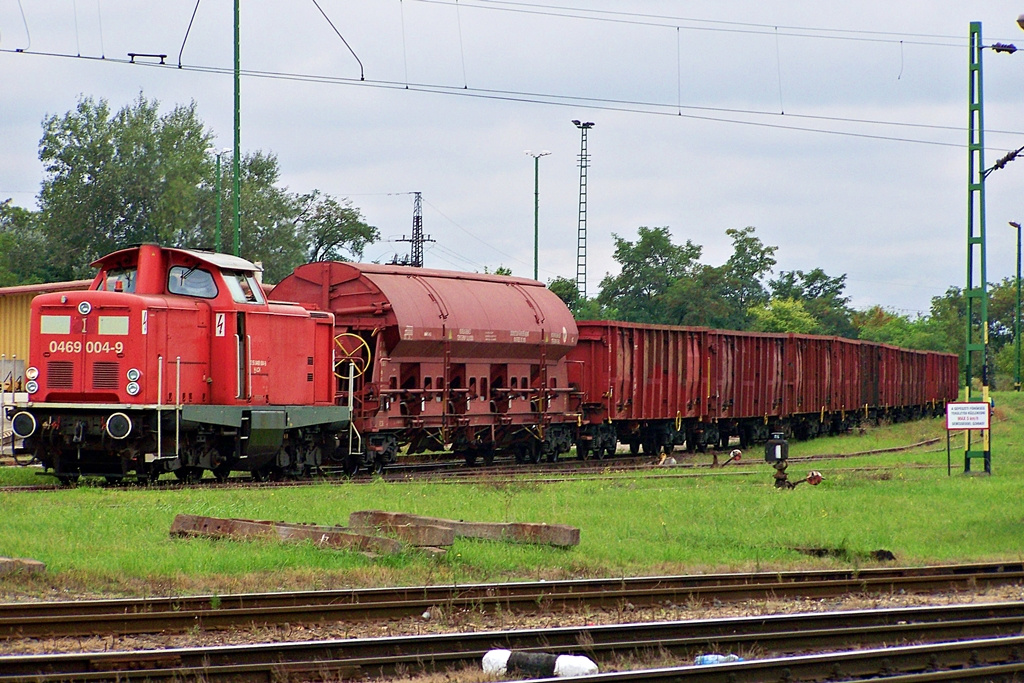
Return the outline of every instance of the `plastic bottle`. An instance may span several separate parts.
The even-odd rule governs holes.
[[[733,654],[726,655],[718,654],[704,654],[696,657],[694,661],[695,665],[708,665],[744,661],[743,658]]]

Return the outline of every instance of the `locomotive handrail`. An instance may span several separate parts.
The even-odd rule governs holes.
[[[247,386],[247,394],[244,398],[251,399],[252,397],[252,346],[251,335],[246,334],[246,364]]]
[[[180,452],[180,419],[181,413],[180,409],[181,405],[181,377],[180,375],[181,361],[180,355],[176,357],[176,381],[175,404],[175,456],[179,456]]]
[[[159,412],[162,405],[163,373],[163,356],[159,354],[157,359],[158,363],[158,380],[157,403],[158,410],[157,421],[157,460],[162,460],[162,417]]]
[[[348,394],[349,424],[349,437],[348,452],[350,456],[353,452],[352,446],[353,444],[353,434],[355,437],[359,447],[358,452],[362,453],[363,449],[362,442],[362,438],[355,425],[355,420],[350,419],[353,413],[355,395],[354,386],[355,376],[354,371],[354,367],[351,363],[349,367],[348,385]]]

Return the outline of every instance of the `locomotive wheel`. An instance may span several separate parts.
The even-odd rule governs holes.
[[[194,483],[198,481],[202,478],[203,474],[202,468],[196,467],[183,466],[173,471],[173,473],[178,480],[187,483]]]
[[[577,459],[581,461],[585,461],[589,457],[590,453],[590,445],[579,442],[576,446],[577,455]]]
[[[550,451],[548,451],[544,454],[548,463],[555,463],[558,461],[559,453],[553,446]]]
[[[343,463],[343,471],[348,476],[355,476],[359,471],[361,464],[361,460],[359,454],[348,454],[344,456]]]
[[[373,473],[378,475],[383,474],[385,467],[385,459],[383,453],[377,453],[374,458],[372,469]]]
[[[494,445],[492,444],[482,448],[481,452],[483,459],[484,464],[487,466],[493,465],[495,453]]]
[[[533,461],[532,444],[520,442],[514,445],[514,456],[516,464],[523,464],[529,461]]]
[[[613,440],[610,445],[606,446],[603,452],[599,451],[598,459],[603,459],[606,457],[611,458],[615,457],[617,447],[615,441]]]
[[[477,459],[477,452],[471,448],[464,451],[463,450],[460,454],[465,460],[466,465],[471,467],[476,465]]]
[[[629,442],[629,447],[630,455],[635,456],[639,454],[640,450],[640,440],[634,440]]]
[[[225,462],[213,469],[213,473],[217,481],[223,483],[228,479],[232,470],[231,463],[229,462]]]

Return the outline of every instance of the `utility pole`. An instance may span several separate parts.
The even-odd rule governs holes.
[[[972,402],[972,356],[980,353],[981,371],[981,402],[989,403],[988,322],[987,270],[986,261],[984,132],[982,74],[982,43],[980,22],[971,22],[969,38],[970,55],[969,70],[969,126],[967,272],[966,290],[965,401]],[[965,430],[965,473],[971,472],[971,459],[983,458],[985,472],[991,474],[990,430],[982,430],[982,450],[971,450],[971,430]],[[975,270],[975,258],[979,266]]]
[[[580,170],[580,185],[577,251],[577,270],[576,279],[577,289],[581,300],[586,300],[586,254],[587,232],[587,173],[589,158],[587,151],[587,132],[594,126],[594,122],[582,122],[578,120],[573,120],[574,125],[581,130],[581,151],[579,156]]]
[[[525,150],[526,154],[534,158],[535,164],[535,169],[534,177],[535,181],[534,224],[534,269],[533,274],[534,280],[538,280],[539,266],[539,163],[539,158],[543,156],[550,155],[550,151],[545,150],[540,152],[535,153],[530,150]]]
[[[1020,336],[1021,318],[1021,289],[1022,255],[1021,226],[1020,222],[1010,221],[1009,225],[1017,230],[1016,278],[1016,300],[1014,333],[1015,353],[1015,380],[1014,387],[1016,392],[1021,392],[1021,340]]]
[[[429,236],[424,237],[423,233],[422,216],[422,205],[421,192],[414,192],[414,201],[412,235],[408,240],[405,236],[396,241],[411,243],[411,254],[407,264],[413,267],[422,268],[424,264],[423,249],[424,242],[436,242]],[[397,264],[397,255],[395,263]]]
[[[240,45],[239,10],[240,0],[234,0],[234,139],[233,162],[233,194],[234,228],[233,253],[236,257],[240,255],[240,103]]]

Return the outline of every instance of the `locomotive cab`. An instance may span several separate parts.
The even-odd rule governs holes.
[[[92,264],[100,269],[89,290],[41,295],[32,302],[29,402],[12,410],[18,434],[37,458],[61,480],[72,480],[82,473],[118,478],[134,473],[144,479],[170,470],[184,478],[195,478],[208,468],[223,477],[234,468],[264,475],[278,469],[303,471],[317,465],[327,426],[348,420],[345,410],[333,407],[332,342],[333,316],[291,304],[269,302],[257,278],[260,268],[244,259],[217,253],[145,245],[108,254]]]

